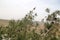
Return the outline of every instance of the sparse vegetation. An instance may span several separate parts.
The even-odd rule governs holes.
[[[58,14],[60,17],[60,11],[58,10],[54,12],[51,14],[49,14],[46,20],[45,24],[45,28],[42,30],[43,29],[39,30],[39,33],[37,33],[38,28],[37,30],[39,24],[37,23],[35,24],[34,20],[35,16],[37,16],[36,12],[35,14],[34,12],[35,8],[33,8],[33,10],[28,13],[22,20],[16,20],[18,21],[12,20],[9,21],[9,25],[8,25],[5,27],[1,26],[0,29],[0,40],[4,40],[2,39],[9,40],[60,40],[60,18],[57,17]],[[47,7],[46,12],[49,13],[50,13],[50,11]],[[31,28],[34,27],[33,29]],[[34,13],[34,14],[33,15],[33,13]],[[36,26],[37,26],[37,27],[36,28]]]

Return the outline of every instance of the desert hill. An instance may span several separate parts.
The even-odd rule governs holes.
[[[9,24],[9,20],[1,19],[0,20],[0,26],[5,26]]]
[[[10,20],[0,19],[0,26],[7,26],[8,25]],[[37,28],[38,29],[44,29],[44,23],[43,22],[39,22],[38,21],[34,22],[34,24],[35,26],[37,22],[39,25]]]

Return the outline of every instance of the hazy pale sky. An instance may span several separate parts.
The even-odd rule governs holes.
[[[37,12],[38,15],[35,20],[39,20],[38,21],[42,19],[46,16],[47,16],[47,13],[45,11],[46,8],[48,8],[52,11],[51,12],[55,10],[60,9],[60,0],[0,0],[0,19],[20,19],[24,17],[27,13],[35,7],[36,7],[36,11],[34,12]]]

